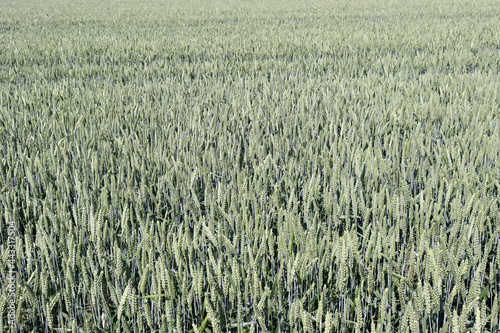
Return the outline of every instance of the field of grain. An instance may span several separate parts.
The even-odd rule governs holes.
[[[465,1],[394,0],[312,1],[285,0],[199,1],[35,0],[28,2],[5,0],[0,3],[0,319],[0,332],[425,332],[500,332],[500,2],[493,0]]]

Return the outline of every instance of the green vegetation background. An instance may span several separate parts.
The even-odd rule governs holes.
[[[7,322],[7,222],[16,222],[16,331],[213,332],[391,332],[495,332],[499,329],[500,233],[500,72],[500,3],[496,1],[156,1],[1,1],[0,5],[0,300],[0,333],[12,329]]]

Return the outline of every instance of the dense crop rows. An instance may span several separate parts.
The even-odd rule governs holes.
[[[416,1],[293,2],[225,1],[163,3],[99,2],[34,1],[28,6],[5,0],[0,6],[0,317],[0,332],[7,332],[8,222],[16,227],[16,331],[151,332],[390,332],[495,332],[499,331],[500,243],[500,4],[496,1]]]

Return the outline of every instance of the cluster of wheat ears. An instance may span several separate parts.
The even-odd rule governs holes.
[[[499,331],[500,243],[500,43],[499,2],[490,0],[466,1],[317,1],[306,5],[295,0],[238,2],[229,0],[150,2],[83,0],[62,6],[60,0],[34,1],[30,6],[7,1],[0,3],[0,307],[0,332],[367,332],[495,332]],[[7,225],[16,222],[16,326],[7,323]]]

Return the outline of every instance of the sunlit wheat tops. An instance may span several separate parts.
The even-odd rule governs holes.
[[[54,0],[23,3],[6,0],[0,6],[0,332],[8,332],[7,307],[13,299],[18,332],[491,332],[499,331],[500,231],[500,35],[500,3],[494,0],[421,2],[355,0],[348,3],[333,1],[217,1],[129,2],[83,0],[62,5]],[[16,294],[12,296],[6,291],[9,254],[7,224],[15,223]]]

